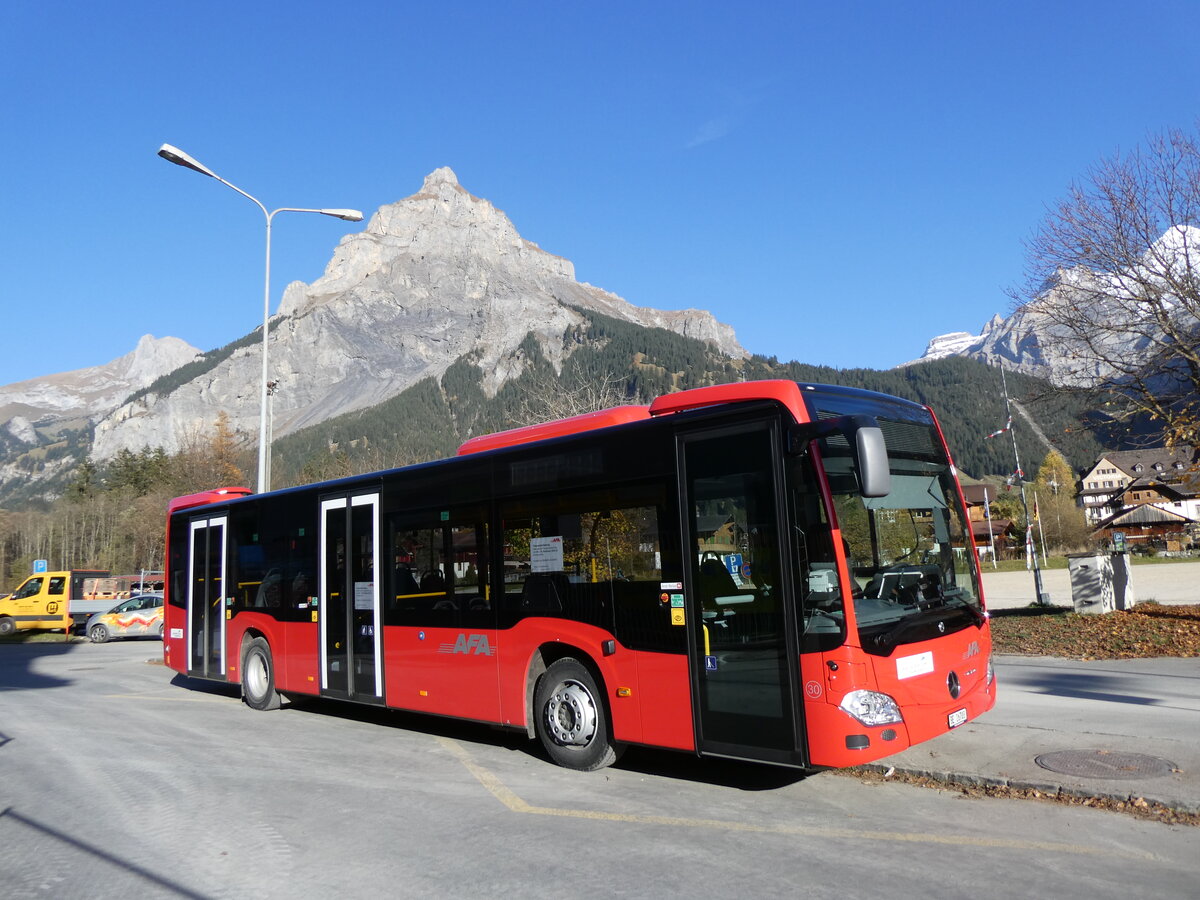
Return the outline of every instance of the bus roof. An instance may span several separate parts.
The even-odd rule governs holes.
[[[219,489],[205,491],[172,499],[168,506],[168,515],[183,509],[219,502],[225,500],[247,496],[252,493],[251,489],[240,487],[228,487]]]
[[[801,422],[809,420],[796,382],[781,380],[764,380],[710,386],[661,395],[648,406],[627,405],[534,425],[478,436],[463,443],[456,453],[460,456],[575,434],[715,405],[758,400],[775,400],[787,408]]]
[[[456,454],[460,456],[557,437],[579,433],[650,418],[650,407],[629,405],[617,407],[558,420],[478,436],[465,441],[458,449]]]

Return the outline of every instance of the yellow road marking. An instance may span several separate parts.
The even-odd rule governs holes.
[[[860,830],[821,826],[765,825],[726,820],[614,813],[600,811],[533,806],[525,801],[503,783],[499,777],[477,763],[462,745],[448,738],[437,736],[436,740],[450,753],[480,782],[482,786],[506,807],[515,813],[637,824],[663,825],[671,827],[700,828],[743,833],[761,833],[796,836],[875,840],[902,843],[916,843],[1046,852],[1080,855],[1100,855],[1152,861],[1157,858],[1154,854],[1066,843],[911,832]]]

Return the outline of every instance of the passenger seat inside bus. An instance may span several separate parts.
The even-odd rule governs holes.
[[[560,612],[564,609],[563,598],[567,595],[568,583],[565,573],[541,573],[528,575],[523,584],[519,609],[524,612]]]

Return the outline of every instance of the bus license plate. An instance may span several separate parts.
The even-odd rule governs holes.
[[[951,713],[948,717],[948,727],[952,729],[963,724],[967,721],[967,709],[961,709]]]

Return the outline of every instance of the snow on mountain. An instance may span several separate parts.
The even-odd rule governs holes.
[[[1059,270],[1042,294],[1004,318],[996,314],[976,336],[961,331],[933,338],[920,358],[904,365],[960,355],[1047,379],[1058,384],[1089,384],[1111,372],[1104,359],[1135,359],[1154,344],[1154,328],[1141,332],[1133,328],[1108,331],[1099,337],[1099,350],[1083,347],[1063,321],[1072,309],[1087,308],[1095,320],[1123,322],[1139,315],[1146,294],[1162,297],[1165,308],[1177,307],[1177,314],[1195,319],[1195,298],[1183,305],[1170,295],[1176,284],[1195,284],[1200,274],[1200,227],[1172,226],[1130,265],[1107,272],[1094,272],[1082,266]]]

